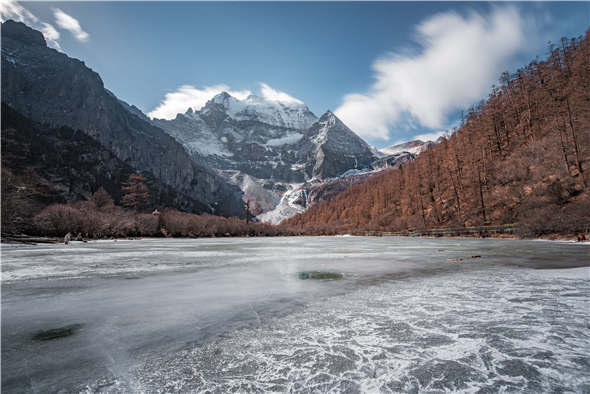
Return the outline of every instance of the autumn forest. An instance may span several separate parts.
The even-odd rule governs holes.
[[[536,60],[513,73],[505,72],[500,78],[498,86],[493,86],[487,99],[471,109],[464,117],[461,126],[438,144],[424,152],[408,165],[370,177],[365,183],[353,186],[330,201],[322,203],[287,221],[286,225],[293,226],[307,233],[328,233],[364,230],[398,231],[461,226],[493,225],[518,223],[521,236],[540,236],[544,234],[586,232],[590,224],[590,196],[588,192],[590,165],[590,32],[583,37],[563,40],[558,45],[550,45],[546,60]]]

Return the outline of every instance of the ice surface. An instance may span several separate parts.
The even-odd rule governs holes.
[[[183,239],[90,242],[86,244],[27,246],[2,245],[2,392],[34,391],[39,392],[115,392],[276,391],[315,392],[500,391],[539,392],[563,391],[584,392],[590,390],[589,275],[589,248],[572,244],[507,240],[344,237],[301,237],[297,238]],[[48,341],[33,341],[36,332],[80,324],[75,335]],[[307,271],[341,273],[341,280],[300,280],[298,273]]]
[[[150,359],[135,370],[145,388],[167,384],[174,391],[208,390],[214,392],[250,391],[385,392],[447,391],[474,392],[481,390],[493,392],[510,391],[527,392],[584,391],[589,389],[590,335],[587,331],[590,290],[586,282],[568,280],[548,281],[536,272],[492,272],[482,270],[463,275],[460,282],[448,275],[424,278],[413,278],[400,283],[382,285],[310,304],[304,311],[283,318],[271,319],[255,329],[245,329],[225,338],[160,359]]]

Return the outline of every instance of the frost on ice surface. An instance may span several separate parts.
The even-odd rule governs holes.
[[[2,245],[2,346],[3,392],[30,392],[32,375],[36,391],[41,392],[388,392],[585,392],[589,391],[590,340],[588,310],[590,303],[590,268],[536,269],[551,267],[579,267],[587,256],[587,247],[562,243],[507,240],[351,237],[305,237],[181,239],[149,239],[130,241],[73,242],[69,245]],[[31,338],[35,333],[79,323],[82,328],[70,337],[44,342],[42,347]],[[301,280],[301,272],[331,272],[340,280]],[[462,262],[448,261],[461,256]]]
[[[353,392],[503,392],[545,392],[564,391],[585,392],[590,384],[587,368],[590,361],[590,335],[587,330],[587,309],[590,298],[588,283],[577,279],[548,280],[534,273],[482,271],[462,276],[461,280],[451,277],[423,278],[383,285],[308,305],[302,312],[286,317],[263,321],[254,329],[246,329],[208,344],[184,351],[180,355],[147,362],[136,371],[142,382],[153,388],[168,382],[177,391],[194,391]]]

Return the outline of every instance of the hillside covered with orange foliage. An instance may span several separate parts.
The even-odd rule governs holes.
[[[511,74],[506,72],[501,76],[499,86],[494,86],[486,100],[471,109],[459,128],[437,145],[427,150],[406,166],[371,177],[362,184],[354,186],[336,197],[284,222],[308,233],[331,233],[364,230],[399,231],[437,228],[517,223],[522,234],[529,236],[587,231],[590,226],[590,196],[588,191],[590,177],[590,30],[585,36],[574,39],[564,39],[557,45],[550,45],[548,57],[542,61],[537,60]]]

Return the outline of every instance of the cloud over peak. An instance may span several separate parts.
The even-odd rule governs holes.
[[[466,107],[483,97],[514,55],[525,48],[525,23],[514,7],[498,7],[486,15],[472,12],[465,16],[452,12],[438,14],[417,25],[416,32],[421,51],[412,55],[392,53],[374,62],[373,67],[375,74],[375,81],[368,92],[345,95],[342,105],[334,112],[352,129],[364,137],[387,139],[391,128],[407,117],[401,115],[408,114],[421,125],[433,129],[444,127],[449,113],[454,110]]]
[[[41,31],[48,45],[57,49],[61,49],[58,40],[60,36],[59,32],[54,27],[54,26],[48,23],[42,22],[33,14],[15,0],[0,0],[0,20],[3,22],[9,19],[24,23]]]
[[[189,107],[197,110],[201,109],[207,102],[216,95],[224,91],[233,96],[239,99],[244,99],[253,93],[248,90],[235,91],[230,89],[227,85],[220,84],[206,87],[199,89],[191,85],[183,85],[173,92],[167,93],[161,103],[155,109],[148,113],[148,117],[162,119],[173,119],[179,113],[184,113]]]
[[[303,104],[303,102],[283,92],[274,89],[265,83],[261,82],[260,85],[260,91],[262,98],[269,101],[273,101],[280,102],[288,104]]]
[[[232,96],[240,100],[244,100],[254,93],[249,90],[233,90],[228,86],[224,84],[218,84],[220,85],[206,86],[200,89],[191,85],[183,85],[173,92],[166,93],[164,98],[156,108],[148,113],[148,117],[162,119],[174,119],[178,113],[184,113],[189,108],[196,110],[200,110],[206,103],[216,95],[222,92],[226,92]],[[291,96],[284,92],[274,89],[265,83],[260,82],[260,96],[267,101],[278,102],[286,104],[299,104],[303,105],[303,102]]]
[[[16,0],[0,0],[0,20],[4,21],[8,19],[12,19],[19,22],[22,22],[35,29],[41,31],[49,46],[61,50],[59,40],[61,36],[59,32],[52,24],[42,21],[36,16],[24,7]],[[75,18],[59,9],[53,9],[56,25],[62,29],[70,31],[76,39],[82,42],[86,42],[89,38],[89,34],[83,30],[79,22]]]
[[[56,30],[54,26],[48,23],[42,22],[41,23],[41,31],[44,36],[46,40],[54,41],[57,42],[57,41],[60,37],[60,33]]]
[[[89,34],[83,30],[78,20],[60,9],[56,8],[53,11],[56,23],[62,29],[70,31],[78,41],[85,42],[89,40]]]
[[[28,24],[32,24],[37,23],[39,19],[15,0],[0,0],[0,20],[3,22],[10,19]]]

